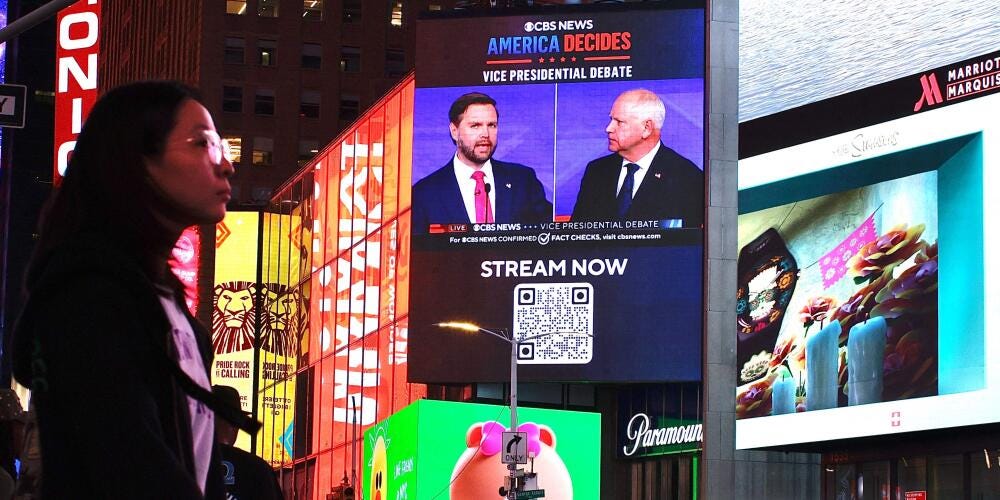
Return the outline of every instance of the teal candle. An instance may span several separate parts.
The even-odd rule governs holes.
[[[772,415],[795,413],[795,394],[796,384],[794,379],[787,368],[783,366],[779,368],[777,378],[773,384],[772,393]]]
[[[806,409],[810,411],[837,407],[838,367],[838,340],[841,333],[841,326],[839,321],[832,321],[818,332],[806,337]]]
[[[882,401],[884,355],[886,344],[886,323],[884,318],[876,317],[856,325],[851,328],[848,339],[848,405],[859,405]]]

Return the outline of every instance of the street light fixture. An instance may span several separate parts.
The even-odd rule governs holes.
[[[506,330],[500,329],[499,332],[487,329],[475,324],[466,322],[442,322],[435,325],[439,327],[459,330],[471,333],[486,333],[509,344],[511,348],[510,353],[510,389],[509,393],[511,418],[510,431],[517,432],[517,349],[519,342],[534,340],[554,335],[569,334],[593,337],[590,333],[578,332],[549,332],[527,336],[520,339],[515,339],[512,334],[508,334]],[[517,463],[511,463],[507,465],[510,473],[511,488],[507,495],[509,499],[516,499],[515,474],[517,470]]]

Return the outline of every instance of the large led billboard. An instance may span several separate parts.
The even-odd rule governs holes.
[[[498,492],[509,472],[501,460],[501,434],[506,431],[510,416],[509,407],[489,405],[426,400],[420,400],[406,407],[366,431],[364,435],[362,498],[369,500],[402,499],[479,499],[500,498]],[[527,433],[528,451],[535,454],[532,463],[519,467],[537,473],[537,486],[544,491],[544,499],[575,500],[598,499],[600,490],[600,415],[595,413],[528,408],[517,409],[519,431]]]
[[[522,379],[612,381],[699,380],[701,359],[704,190],[704,8],[695,5],[668,9],[573,9],[523,16],[426,19],[418,27],[413,135],[410,378],[421,382],[496,381],[507,376],[509,348],[488,335],[468,335],[435,327],[441,322],[470,322],[492,331],[505,330],[515,336]]]
[[[758,140],[777,127],[797,129],[804,142],[779,134],[746,145],[739,166],[739,254],[738,258],[736,448],[759,448],[1000,422],[1000,382],[995,361],[1000,353],[996,323],[999,269],[985,256],[997,254],[999,239],[985,228],[996,225],[997,203],[984,195],[997,189],[997,179],[990,172],[1000,167],[997,121],[1000,53],[994,53],[742,124]],[[826,118],[830,109],[848,111],[832,124]]]

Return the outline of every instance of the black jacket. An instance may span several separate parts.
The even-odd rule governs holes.
[[[15,379],[33,390],[42,450],[43,498],[137,498],[192,499],[203,498],[194,475],[190,419],[184,386],[179,379],[171,328],[154,286],[134,257],[123,252],[102,235],[85,234],[56,250],[44,264],[44,269],[29,287],[29,299],[15,329],[13,358]],[[224,499],[218,450],[214,450],[204,498]],[[203,327],[189,316],[207,370],[211,365],[211,340]]]
[[[661,144],[642,182],[639,187],[625,216],[626,220],[649,220],[682,219],[684,228],[701,227],[704,217],[704,174],[697,166],[671,149]],[[611,221],[617,219],[617,183],[622,167],[622,158],[617,152],[592,161],[586,166],[571,221]]]

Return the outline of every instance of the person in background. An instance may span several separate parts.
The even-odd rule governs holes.
[[[224,498],[221,469],[214,447],[215,414],[251,429],[255,426],[242,415],[225,412],[211,394],[208,368],[211,362],[211,338],[185,307],[182,285],[169,269],[168,260],[181,232],[191,225],[214,224],[223,219],[230,196],[229,178],[234,172],[225,142],[221,140],[211,116],[193,89],[174,82],[136,82],[108,91],[97,101],[81,130],[64,177],[43,211],[38,241],[26,273],[27,302],[14,330],[12,360],[15,379],[30,388],[37,419],[43,472],[41,498],[152,498],[175,499]]]
[[[261,458],[234,446],[239,430],[224,419],[216,419],[216,438],[219,444],[223,467],[225,488],[230,500],[283,500],[283,495],[277,482],[273,469]],[[241,411],[240,395],[236,389],[229,386],[215,385],[212,390],[221,403]]]

